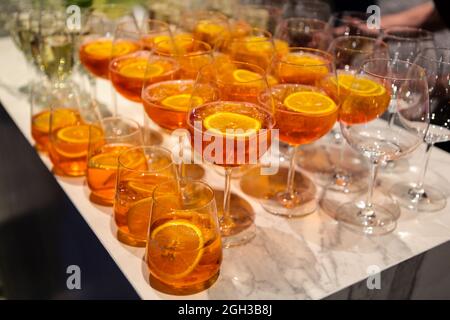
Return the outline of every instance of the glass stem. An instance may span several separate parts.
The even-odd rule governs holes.
[[[117,97],[117,93],[116,93],[114,88],[111,83],[112,96],[113,112],[113,116],[117,116],[118,114]]]
[[[178,172],[179,178],[182,179],[185,177],[184,166],[183,160],[184,152],[183,147],[184,137],[181,135],[180,134],[178,138],[179,140],[179,151],[178,155],[179,157]]]
[[[412,191],[417,195],[417,194],[421,195],[425,193],[425,191],[423,187],[424,183],[424,181],[428,166],[432,149],[434,144],[432,143],[427,143],[423,162],[418,181],[414,187]]]
[[[373,208],[373,193],[375,186],[378,169],[378,160],[371,160],[370,167],[370,173],[369,178],[368,191],[365,206],[361,213],[366,217],[373,217],[375,216],[375,212]]]
[[[231,184],[232,168],[230,167],[225,167],[225,185],[224,194],[223,211],[223,215],[222,219],[223,221],[227,221],[230,217],[230,210],[231,190]]]
[[[143,134],[143,141],[144,145],[149,145],[151,144],[150,131],[150,120],[149,120],[144,108],[142,108],[143,112],[143,130],[142,128]]]
[[[290,158],[290,162],[288,174],[286,189],[286,193],[290,195],[294,195],[295,186],[294,188],[295,174],[295,157],[296,153],[298,150],[299,146],[294,146],[296,147],[291,148]]]
[[[97,99],[97,89],[96,80],[92,75],[88,74],[88,79],[91,91],[91,96],[94,101],[98,100]]]

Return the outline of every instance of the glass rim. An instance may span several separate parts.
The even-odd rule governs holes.
[[[323,30],[325,30],[328,25],[328,23],[327,22],[316,18],[300,17],[291,17],[283,20],[285,21],[281,22],[281,25],[286,25],[291,21],[309,21],[314,23],[314,24],[323,26],[323,29],[315,28],[312,26],[310,26],[312,31]]]
[[[231,36],[231,41],[234,42],[258,43],[260,42],[273,41],[273,37],[272,33],[267,30],[263,28],[255,27],[250,27],[251,33],[243,36],[239,36],[235,37]],[[249,37],[261,37],[261,39],[256,39],[251,41],[245,40]],[[253,31],[257,31],[261,33],[261,35],[251,35],[255,32]]]
[[[231,63],[239,68],[239,66],[247,66],[250,68],[241,68],[239,69],[244,69],[260,75],[260,78],[252,80],[239,82],[242,83],[247,84],[256,82],[261,81],[265,81],[268,86],[267,79],[267,72],[261,67],[255,64],[250,63],[246,62],[240,61],[231,60],[230,64]],[[216,66],[217,64],[221,65],[217,61],[213,61],[212,65]],[[222,83],[230,83],[228,82],[222,81],[219,79],[216,80]],[[216,71],[218,69],[214,68],[215,72]]]
[[[202,185],[206,189],[211,192],[211,197],[208,201],[207,203],[202,206],[196,206],[195,208],[185,209],[175,209],[178,211],[192,211],[193,209],[197,210],[202,209],[210,205],[214,200],[215,203],[215,196],[213,188],[207,183],[201,180],[197,179],[184,178],[182,179],[171,179],[162,183],[156,185],[152,193],[152,194],[151,198],[153,202],[152,206],[159,202],[158,201],[155,197],[157,190],[166,185],[173,183],[176,185],[179,183],[189,183],[197,185]]]
[[[211,45],[206,42],[199,40],[196,39],[192,37],[188,37],[184,38],[184,37],[179,40],[182,41],[190,41],[191,43],[195,43],[200,44],[204,46],[209,49],[202,51],[198,51],[186,53],[176,53],[166,52],[158,50],[158,46],[159,46],[163,43],[175,44],[175,40],[173,38],[165,39],[159,41],[154,43],[152,51],[151,50],[152,54],[169,57],[194,57],[206,55],[212,55],[214,51]]]
[[[120,120],[124,123],[128,122],[129,123],[133,123],[131,124],[136,125],[133,132],[124,135],[116,136],[104,135],[104,138],[119,138],[117,139],[126,138],[135,135],[136,133],[140,133],[141,129],[141,128],[138,122],[130,118],[116,115],[117,116],[112,116],[103,118],[99,121],[103,130],[103,122],[105,121]]]
[[[118,23],[113,33],[114,36],[113,37],[115,41],[116,35],[120,33],[121,32],[125,34],[136,34],[140,36],[141,35],[141,31],[135,20],[132,20],[128,21],[123,21]],[[127,29],[124,27],[128,25],[130,25],[136,28],[134,30]],[[117,38],[120,39],[122,38]]]
[[[385,76],[381,75],[365,70],[365,66],[371,63],[379,62],[383,61],[387,63],[387,65],[389,65],[393,63],[397,64],[399,63],[403,65],[408,66],[408,70],[410,70],[410,68],[416,68],[422,75],[425,79],[426,74],[425,69],[419,65],[405,60],[395,59],[375,58],[373,59],[369,59],[363,62],[360,68],[360,71],[362,71],[366,74],[377,78],[386,79],[396,81],[401,81],[416,80],[415,78],[411,77],[405,77],[399,78],[401,77]]]
[[[276,58],[273,60],[277,60],[282,63],[295,66],[303,66],[314,67],[332,65],[334,64],[334,57],[329,52],[322,50],[313,48],[301,47],[289,47],[289,53],[287,54],[290,54],[295,50],[310,52],[319,53],[318,55],[321,57],[326,57],[329,59],[325,63],[317,64],[312,65],[312,64],[305,65],[286,61],[284,57]]]
[[[170,34],[171,30],[170,29],[170,25],[166,22],[162,20],[149,18],[147,18],[143,20],[140,30],[143,36],[148,35],[146,34],[151,34],[155,32],[162,32],[160,31],[145,31],[145,32],[142,30],[149,22],[157,24],[157,25],[165,27],[168,30],[162,30],[164,31],[168,31]]]
[[[212,105],[219,104],[242,104],[249,105],[253,106],[267,114],[272,118],[270,125],[265,131],[273,129],[275,126],[276,121],[273,112],[274,111],[270,112],[267,107],[266,109],[258,99],[258,103],[242,101],[218,100],[214,100],[216,101],[211,101],[189,109],[187,115],[187,119],[186,123],[188,127],[192,129],[194,132],[198,132],[198,129],[192,124],[190,120],[190,116],[193,110],[194,110]],[[259,136],[264,134],[264,130],[258,130],[253,136]],[[217,134],[213,134],[216,136],[223,136],[223,138],[228,139],[226,134],[221,135]],[[201,130],[202,133],[209,130],[203,130],[203,126]],[[203,123],[203,118],[202,121]]]
[[[141,96],[142,96],[142,99],[144,99],[144,94],[149,90],[155,88],[164,84],[168,84],[187,83],[192,83],[192,86],[194,89],[196,80],[192,79],[174,79],[170,80],[167,80],[149,84],[150,85],[143,85]]]
[[[450,65],[450,59],[449,59],[446,61],[442,61],[435,58],[433,58],[422,55],[422,53],[429,50],[433,50],[437,53],[439,51],[447,51],[449,54],[449,58],[450,56],[450,47],[425,47],[418,52],[417,56],[419,59],[419,57],[430,61],[446,65]]]
[[[387,50],[388,48],[388,44],[384,41],[382,39],[364,36],[365,35],[351,35],[345,36],[347,35],[341,35],[343,36],[339,36],[332,40],[330,44],[330,49],[333,48],[333,44],[339,43],[340,39],[341,40],[362,39],[369,42],[382,44]],[[342,46],[335,45],[334,48],[338,48],[346,51],[359,52],[363,53],[368,52],[368,51],[357,49],[350,48]]]
[[[118,158],[118,169],[123,168],[129,171],[145,173],[155,173],[163,171],[167,169],[172,166],[173,166],[174,162],[173,161],[173,157],[171,151],[165,148],[160,146],[155,146],[142,145],[138,146],[135,146],[121,152]],[[159,170],[145,170],[130,168],[126,166],[122,163],[121,158],[127,153],[132,151],[139,150],[137,149],[144,150],[152,149],[156,150],[161,151],[168,154],[170,161],[170,163],[163,167],[158,169]]]
[[[428,40],[433,40],[434,36],[432,32],[425,29],[415,27],[407,26],[398,25],[389,27],[383,29],[383,33],[382,38],[386,37],[387,36],[391,37],[393,39],[405,40],[409,40],[414,41],[415,39]],[[406,36],[402,36],[389,33],[389,31],[393,32],[394,31],[402,31],[402,30],[410,32],[417,32],[424,35],[423,37],[413,38],[415,37]]]

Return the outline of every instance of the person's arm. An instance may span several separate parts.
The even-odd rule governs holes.
[[[393,26],[405,25],[413,27],[420,27],[426,23],[434,13],[435,9],[434,4],[432,1],[427,2],[409,9],[401,12],[382,16],[381,21],[381,28],[387,28]]]

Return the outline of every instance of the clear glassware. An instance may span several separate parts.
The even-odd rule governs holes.
[[[322,21],[327,22],[329,18],[331,13],[331,9],[330,5],[326,1],[316,0],[303,0],[299,1],[290,1],[286,5],[284,11],[284,16],[289,17],[309,18],[316,19]]]
[[[344,87],[340,91],[339,101],[343,101],[354,76],[358,71],[364,61],[371,58],[389,58],[388,45],[379,39],[361,36],[352,36],[340,36],[333,40],[328,51],[333,55],[337,72],[337,80]],[[358,176],[352,175],[351,171],[360,173],[362,168],[356,168],[356,170],[352,170],[352,166],[348,166],[344,169],[343,163],[360,163],[360,155],[354,154],[347,152],[347,158],[343,159],[345,145],[342,146],[343,138],[339,128],[335,128],[329,133],[333,136],[331,148],[339,148],[339,157],[334,162],[335,166],[331,182],[327,187],[333,190],[346,193],[361,191],[365,186],[361,181],[361,175]],[[359,159],[352,160],[348,156]]]
[[[388,44],[391,59],[398,59],[413,62],[419,51],[425,48],[434,47],[435,45],[433,33],[423,29],[404,26],[397,26],[393,27],[390,27],[383,30],[380,35],[381,39]]]
[[[273,38],[285,41],[292,47],[302,47],[323,50],[327,50],[332,40],[332,37],[327,23],[318,19],[296,17],[282,20],[277,27]]]
[[[205,66],[201,69],[195,85],[191,100],[191,108],[188,114],[187,122],[191,137],[191,143],[197,157],[202,161],[223,167],[225,172],[224,200],[223,205],[219,210],[221,233],[223,237],[224,247],[238,246],[248,242],[255,237],[254,212],[240,205],[239,198],[231,194],[231,177],[232,169],[244,165],[257,163],[270,146],[271,140],[270,132],[274,124],[272,103],[259,102],[258,96],[268,88],[265,71],[258,66],[247,63],[220,60]]]
[[[151,200],[152,204],[145,260],[149,271],[149,282],[153,288],[163,292],[178,295],[194,294],[210,287],[218,278],[222,257],[222,246],[214,192],[212,188],[204,182],[193,180],[172,180],[155,187]]]
[[[288,156],[289,170],[285,190],[273,190],[260,202],[266,211],[278,215],[288,217],[298,217],[313,213],[317,207],[315,194],[297,188],[295,183],[295,175],[296,171],[295,156],[301,146],[317,140],[329,132],[333,127],[338,117],[339,106],[338,97],[333,91],[333,95],[327,94],[325,83],[337,83],[334,59],[329,53],[316,49],[291,47],[288,54],[274,58],[271,74],[279,84],[272,85],[270,89],[260,96],[260,100],[264,102],[273,99],[276,128],[279,132],[279,140],[291,146]]]
[[[142,133],[139,124],[132,120],[122,117],[107,117],[100,120],[98,124],[90,127],[87,161],[86,182],[91,192],[89,198],[93,202],[105,206],[112,206],[114,199],[119,155],[123,152],[133,147],[142,145]]]
[[[340,222],[365,234],[376,235],[390,232],[395,229],[400,213],[398,203],[382,192],[375,193],[376,180],[378,167],[385,161],[398,159],[414,151],[422,142],[428,129],[429,119],[428,87],[425,71],[422,67],[405,61],[382,59],[373,59],[365,62],[361,67],[341,107],[340,116],[340,124],[343,135],[349,145],[368,159],[371,165],[367,197],[343,204],[337,209],[335,218]],[[391,124],[386,117],[391,99],[396,103],[396,111],[394,115],[394,120]],[[362,95],[360,89],[362,85],[367,87],[371,86],[372,90]]]
[[[431,152],[435,143],[450,141],[450,49],[430,47],[421,50],[415,59],[415,63],[421,66],[426,70],[428,82],[430,110],[430,125],[425,139],[426,149],[422,166],[419,171],[419,175],[416,182],[402,182],[394,185],[390,192],[398,201],[400,205],[415,211],[424,212],[438,211],[445,208],[447,196],[439,189],[429,184],[425,184],[425,178],[429,163]]]

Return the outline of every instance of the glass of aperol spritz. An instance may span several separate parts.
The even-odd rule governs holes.
[[[222,257],[222,247],[214,193],[211,187],[204,182],[193,180],[171,180],[156,187],[152,196],[152,210],[149,228],[145,259],[150,273],[150,284],[156,289],[170,294],[183,295],[197,293],[210,287],[216,280],[219,274]]]

